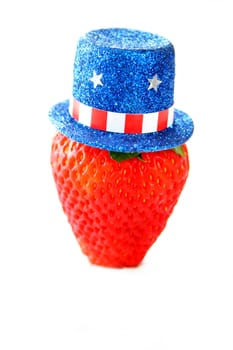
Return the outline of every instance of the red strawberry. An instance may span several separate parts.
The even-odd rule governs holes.
[[[83,253],[87,255],[91,263],[111,267],[122,267],[137,266],[142,260],[148,250],[163,230],[184,186],[188,175],[189,167],[188,151],[186,145],[180,146],[176,149],[138,154],[134,154],[135,157],[119,162],[113,159],[123,154],[113,153],[92,147],[73,141],[60,133],[54,137],[52,146],[51,161],[52,169],[60,200]]]

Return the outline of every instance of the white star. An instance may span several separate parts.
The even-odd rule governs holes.
[[[157,91],[158,87],[158,86],[163,82],[159,80],[157,75],[156,73],[152,79],[146,79],[148,80],[150,84],[148,88],[148,90],[153,89],[156,91]]]
[[[93,71],[93,75],[92,78],[88,79],[93,82],[94,86],[95,89],[98,85],[103,86],[103,83],[101,81],[102,77],[102,73],[97,75],[95,71]]]

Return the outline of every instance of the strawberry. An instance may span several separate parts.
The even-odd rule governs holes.
[[[53,139],[51,157],[51,162],[53,174],[62,206],[83,253],[88,256],[91,263],[108,267],[133,267],[139,265],[146,253],[164,229],[184,186],[188,175],[189,167],[188,151],[185,144],[174,149],[138,154],[122,154],[92,147],[72,140],[58,132]]]

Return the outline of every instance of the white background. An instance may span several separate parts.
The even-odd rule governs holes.
[[[0,5],[0,215],[0,346],[1,350],[16,349],[140,350],[233,349],[233,289],[232,160],[232,92],[233,70],[231,1],[222,0],[182,1],[154,0],[132,1],[122,0],[7,1],[3,0]],[[51,139],[55,131],[48,121],[47,112],[52,105],[69,97],[71,93],[73,63],[76,41],[80,35],[89,30],[115,26],[147,30],[163,35],[172,41],[176,50],[176,72],[175,101],[176,107],[189,113],[195,122],[195,133],[188,143],[191,167],[189,179],[166,229],[147,255],[140,268],[117,270],[91,266],[81,253],[60,206],[51,174],[49,160]]]

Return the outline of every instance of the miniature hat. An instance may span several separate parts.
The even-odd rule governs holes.
[[[120,152],[141,152],[162,150],[176,147],[186,142],[192,134],[194,126],[191,118],[185,113],[174,108],[173,104],[175,68],[175,57],[173,45],[165,38],[152,33],[120,28],[111,28],[91,31],[79,39],[74,64],[73,87],[73,95],[71,99],[57,104],[49,111],[50,120],[61,133],[74,140],[95,147]]]

